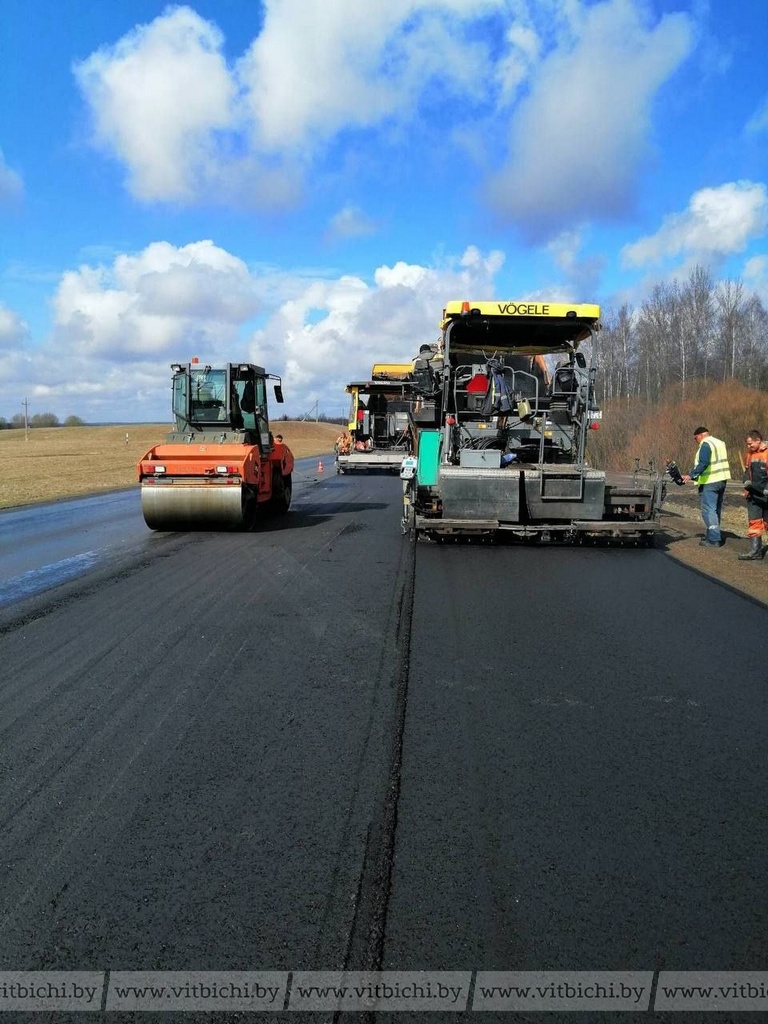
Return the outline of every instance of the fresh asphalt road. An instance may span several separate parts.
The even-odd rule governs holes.
[[[112,492],[93,497],[62,500],[58,502],[0,511],[0,608],[38,594],[104,566],[112,569],[122,559],[155,554],[159,545],[167,543],[168,535],[153,534],[146,526],[141,513],[140,490],[137,486],[127,490]],[[317,477],[318,458],[303,458],[295,462],[294,485],[299,492]],[[331,455],[323,464],[333,467]]]
[[[768,954],[764,893],[768,879],[768,817],[765,812],[768,681],[761,635],[768,623],[764,608],[684,568],[659,552],[553,548],[452,548],[418,547],[408,695],[395,862],[387,935],[387,967],[415,962],[429,968],[480,965],[489,970],[758,969]]]
[[[334,476],[306,473],[287,519],[254,534],[199,533],[144,536],[71,580],[5,604],[0,613],[0,768],[2,779],[0,970],[275,970],[363,968],[394,970],[760,970],[768,953],[764,899],[767,880],[765,609],[653,551],[588,548],[412,544],[399,533],[400,482],[389,476]],[[624,1013],[621,1021],[664,1019],[663,1015]],[[540,1015],[501,1014],[499,1020],[538,1020]]]

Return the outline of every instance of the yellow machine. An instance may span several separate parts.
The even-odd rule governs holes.
[[[412,389],[412,364],[378,364],[373,366],[370,380],[353,382],[347,385],[346,391],[352,397],[348,423],[349,439],[349,451],[336,450],[336,473],[382,469],[398,473],[402,460],[412,452],[412,439],[409,414]]]
[[[493,535],[502,531],[535,539],[592,535],[622,538],[638,543],[652,543],[656,531],[664,488],[658,473],[612,475],[590,466],[585,455],[589,433],[600,426],[602,415],[595,397],[596,366],[587,362],[586,345],[593,361],[601,315],[599,305],[508,301],[448,302],[443,316],[440,372],[426,371],[419,383],[422,400],[412,406],[416,454],[400,472],[404,482],[404,529],[436,538],[460,534]],[[555,363],[550,374],[545,358]]]

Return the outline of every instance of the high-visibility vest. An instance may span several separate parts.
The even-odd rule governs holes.
[[[745,483],[750,482],[754,484],[761,490],[765,489],[768,485],[768,445],[766,445],[758,451],[754,452],[748,452],[745,465],[746,473]]]
[[[699,485],[730,480],[731,476],[725,443],[710,435],[701,442],[696,454],[696,464],[698,464],[702,445],[708,444],[711,452],[710,463],[695,481]]]

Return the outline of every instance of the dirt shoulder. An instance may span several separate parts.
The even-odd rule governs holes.
[[[738,561],[738,555],[747,552],[746,530],[747,526],[746,508],[739,483],[731,483],[727,489],[722,518],[724,545],[718,549],[700,547],[699,542],[703,535],[704,529],[699,510],[698,489],[694,486],[677,487],[669,483],[661,520],[662,530],[656,541],[656,547],[690,567],[768,606],[768,558],[755,562]]]

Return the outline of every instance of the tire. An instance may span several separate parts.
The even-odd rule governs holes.
[[[254,530],[257,524],[258,510],[258,502],[255,494],[249,490],[244,490],[242,497],[242,525],[241,529],[246,532],[250,532]]]
[[[281,515],[287,513],[290,507],[292,496],[292,479],[291,474],[281,475],[276,473],[273,478],[273,495],[270,502],[271,510],[276,514]]]

